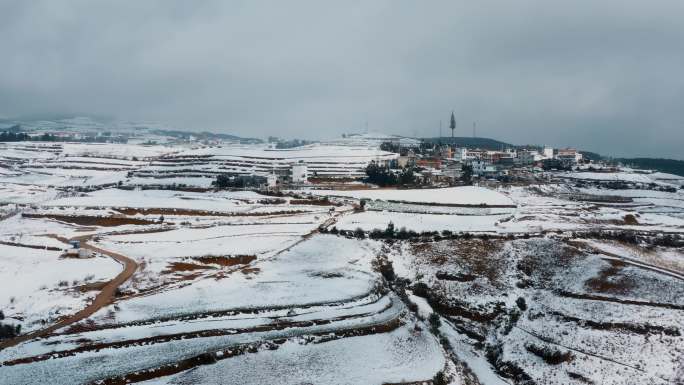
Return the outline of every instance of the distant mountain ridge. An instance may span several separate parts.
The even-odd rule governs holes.
[[[153,123],[122,121],[89,117],[59,117],[52,118],[24,120],[20,119],[0,119],[0,131],[12,132],[16,133],[20,132],[51,131],[64,131],[76,133],[103,132],[117,132],[122,133],[141,132],[147,132],[154,135],[166,136],[181,139],[193,137],[198,139],[215,140],[219,139],[237,141],[244,143],[262,143],[262,139],[252,138],[244,138],[236,135],[203,131],[192,131],[170,128],[164,125]]]

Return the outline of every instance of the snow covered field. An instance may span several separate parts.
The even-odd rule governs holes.
[[[348,197],[358,199],[365,199],[419,203],[443,205],[467,205],[471,206],[486,205],[494,206],[499,205],[514,205],[514,202],[504,195],[495,191],[485,188],[470,186],[457,187],[436,189],[404,190],[385,189],[369,190],[336,191],[326,190],[312,190],[312,194],[327,196],[335,196]]]
[[[22,319],[23,330],[28,331],[41,327],[43,321],[50,322],[62,316],[73,313],[83,307],[84,302],[90,299],[96,294],[97,290],[82,291],[81,288],[91,284],[108,281],[120,272],[121,266],[108,258],[98,256],[88,259],[60,258],[61,251],[44,250],[22,247],[9,246],[0,244],[0,255],[2,259],[0,266],[0,281],[3,287],[0,291],[0,307],[7,318]]]
[[[22,336],[0,340],[0,384],[50,383],[243,384],[426,384],[443,377],[449,384],[677,384],[684,375],[684,253],[684,196],[673,175],[632,171],[553,173],[549,183],[489,188],[474,186],[435,189],[295,190],[279,198],[250,191],[211,191],[210,182],[221,172],[253,173],[302,161],[321,177],[359,176],[369,160],[396,156],[357,144],[314,145],[290,150],[273,150],[264,145],[95,145],[76,143],[0,143],[0,307],[5,317],[0,324],[22,325]],[[80,259],[59,257],[72,240],[95,252],[95,258]],[[310,194],[331,199],[318,201],[305,198]]]
[[[307,383],[335,384],[337,385],[399,383],[425,380],[444,367],[444,358],[437,342],[427,333],[415,334],[404,328],[393,332],[365,337],[355,337],[312,345],[306,345],[296,342],[287,342],[274,351],[267,350],[258,352],[253,356],[243,356],[233,359],[220,361],[215,365],[203,367],[198,370],[142,383],[148,385],[195,383],[223,385],[226,378],[239,378],[242,384],[260,384],[269,383],[276,378],[280,379],[277,383],[293,385]]]

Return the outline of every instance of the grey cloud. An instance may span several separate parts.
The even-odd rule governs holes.
[[[452,108],[457,112],[460,135],[470,135],[472,121],[478,121],[478,134],[515,143],[538,143],[572,146],[612,155],[684,157],[684,119],[681,106],[684,94],[683,59],[684,25],[680,22],[684,4],[677,0],[649,2],[625,0],[577,1],[522,0],[518,1],[350,1],[344,2],[284,1],[14,1],[0,1],[0,115],[59,114],[109,115],[125,119],[157,120],[182,128],[215,130],[245,135],[324,138],[362,129],[366,119],[372,131],[427,136],[436,136],[440,119],[446,120]]]

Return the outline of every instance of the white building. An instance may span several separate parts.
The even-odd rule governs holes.
[[[453,157],[456,161],[463,162],[465,162],[468,158],[468,149],[466,148],[456,148],[454,152]]]
[[[89,249],[79,248],[70,248],[72,249],[67,249],[63,254],[64,257],[69,258],[90,258],[92,255],[90,250]]]
[[[542,154],[545,159],[553,159],[554,157],[554,150],[552,147],[544,146]]]
[[[556,157],[559,160],[573,163],[577,163],[581,161],[582,159],[582,154],[578,151],[575,149],[567,148],[569,149],[562,149],[558,150]]]
[[[479,159],[472,161],[473,174],[476,174],[481,176],[496,173],[498,168],[487,161]]]
[[[278,184],[278,179],[277,175],[273,174],[269,174],[266,178],[267,178],[267,185],[269,188],[272,187],[276,187]]]
[[[306,183],[308,180],[308,169],[307,165],[302,163],[292,164],[291,171],[292,175],[291,179],[293,183]]]
[[[517,162],[522,165],[530,165],[542,160],[544,158],[538,151],[534,150],[522,150],[518,151]]]

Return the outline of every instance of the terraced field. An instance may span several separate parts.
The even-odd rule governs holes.
[[[277,198],[250,191],[201,191],[181,189],[134,189],[100,186],[92,191],[77,192],[62,185],[19,184],[13,174],[0,183],[4,191],[0,235],[3,324],[22,327],[18,335],[0,340],[0,382],[11,384],[128,384],[314,383],[319,384],[600,384],[679,384],[684,376],[684,254],[684,222],[681,190],[638,189],[606,190],[597,185],[566,183],[492,189],[465,187],[438,190],[298,191]],[[76,240],[93,254],[90,258],[65,258],[60,251]]]

